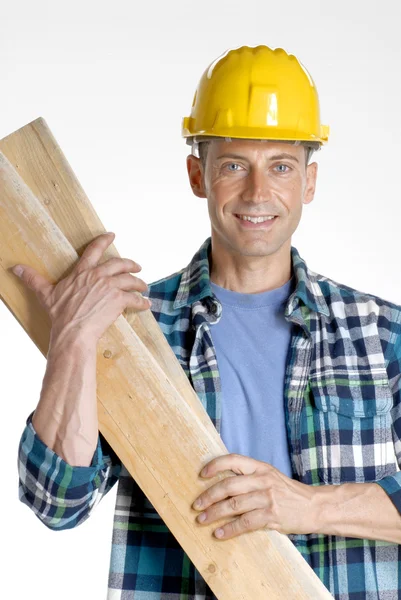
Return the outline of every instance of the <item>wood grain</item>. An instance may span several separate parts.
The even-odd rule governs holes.
[[[4,154],[47,212],[62,231],[67,239],[80,256],[87,245],[97,236],[107,231],[100,220],[52,133],[43,118],[38,118],[0,141],[0,151]],[[185,373],[177,360],[164,335],[150,311],[138,313],[128,309],[124,315],[142,341],[163,369],[174,382],[176,387],[184,396],[207,428],[214,427],[209,418],[205,419],[205,413]],[[113,244],[105,252],[103,260],[120,256]],[[42,314],[39,321],[47,318]]]

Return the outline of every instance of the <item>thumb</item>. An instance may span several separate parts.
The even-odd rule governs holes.
[[[26,265],[17,264],[12,268],[12,272],[19,277],[28,288],[35,292],[42,301],[46,298],[48,292],[53,286],[50,282],[33,268]]]

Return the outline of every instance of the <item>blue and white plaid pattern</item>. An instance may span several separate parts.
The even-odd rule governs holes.
[[[287,431],[294,479],[310,485],[335,485],[347,482],[376,482],[383,488],[401,513],[401,320],[401,306],[340,284],[309,270],[293,246],[290,254],[297,286],[286,304],[285,317],[293,325],[287,361],[284,392]],[[102,437],[90,467],[72,468],[42,443],[35,433],[29,418],[21,439],[19,457],[20,497],[48,527],[56,530],[74,527],[86,519],[99,501],[118,480],[109,583],[108,600],[215,600],[214,595],[150,503]],[[208,259],[211,241],[209,237],[185,269],[150,285],[153,313],[214,424],[220,433],[221,388],[215,352],[209,328],[221,318],[222,307],[210,288]],[[401,546],[386,542],[326,535],[289,535],[298,550],[337,600],[395,600],[401,598]]]

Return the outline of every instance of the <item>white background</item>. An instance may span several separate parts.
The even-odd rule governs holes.
[[[115,244],[121,254],[143,264],[142,277],[149,283],[186,265],[210,231],[205,201],[194,197],[188,184],[185,163],[188,147],[180,137],[181,118],[189,113],[196,85],[205,68],[227,48],[262,43],[294,53],[310,71],[319,91],[323,122],[331,127],[330,141],[316,157],[320,167],[315,201],[306,208],[293,242],[312,269],[348,285],[401,304],[401,284],[399,266],[401,199],[400,193],[401,73],[400,10],[398,0],[345,2],[234,0],[154,2],[83,0],[23,2],[0,0],[0,139],[41,115],[45,118],[107,229],[116,232]],[[17,448],[26,418],[38,401],[46,362],[3,304],[0,303],[1,484],[0,507],[2,554],[1,597],[5,599],[80,600],[105,598],[106,594],[115,489],[107,496],[88,521],[75,530],[56,533],[46,529],[27,507],[17,501]]]

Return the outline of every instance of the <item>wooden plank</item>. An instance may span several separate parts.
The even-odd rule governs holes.
[[[48,126],[43,118],[39,118],[0,141],[0,151],[4,154],[80,256],[84,248],[96,237],[106,231]],[[185,373],[178,362],[164,335],[150,311],[138,313],[128,309],[124,315],[142,341],[166,373],[173,381],[178,391],[183,393],[197,415],[206,427],[215,429],[209,418],[205,419],[205,412]],[[48,347],[47,329],[38,324],[36,331],[41,346]],[[103,260],[120,256],[113,244],[106,250]],[[39,322],[45,321],[46,317],[36,305],[34,313],[40,315]],[[35,327],[35,323],[29,322],[29,327]]]
[[[207,416],[191,387],[192,398],[184,397],[124,317],[120,317],[101,339],[98,346],[98,393],[101,430],[215,593],[220,599],[291,598],[332,598],[329,593],[286,536],[264,530],[246,534],[232,540],[218,541],[211,535],[216,525],[201,527],[195,521],[195,513],[190,507],[194,498],[211,484],[197,477],[201,467],[213,457],[227,452],[219,436]],[[78,255],[61,230],[4,157],[0,154],[0,292],[7,305],[45,355],[49,331],[49,321],[39,314],[33,297],[7,269],[18,262],[30,264],[53,281],[59,280],[77,260]],[[199,404],[197,412],[191,407],[195,399]],[[103,358],[106,350],[111,351],[111,359]],[[79,229],[83,222],[77,219],[75,227]],[[203,410],[203,419],[197,417]],[[85,217],[91,221],[91,213]]]

